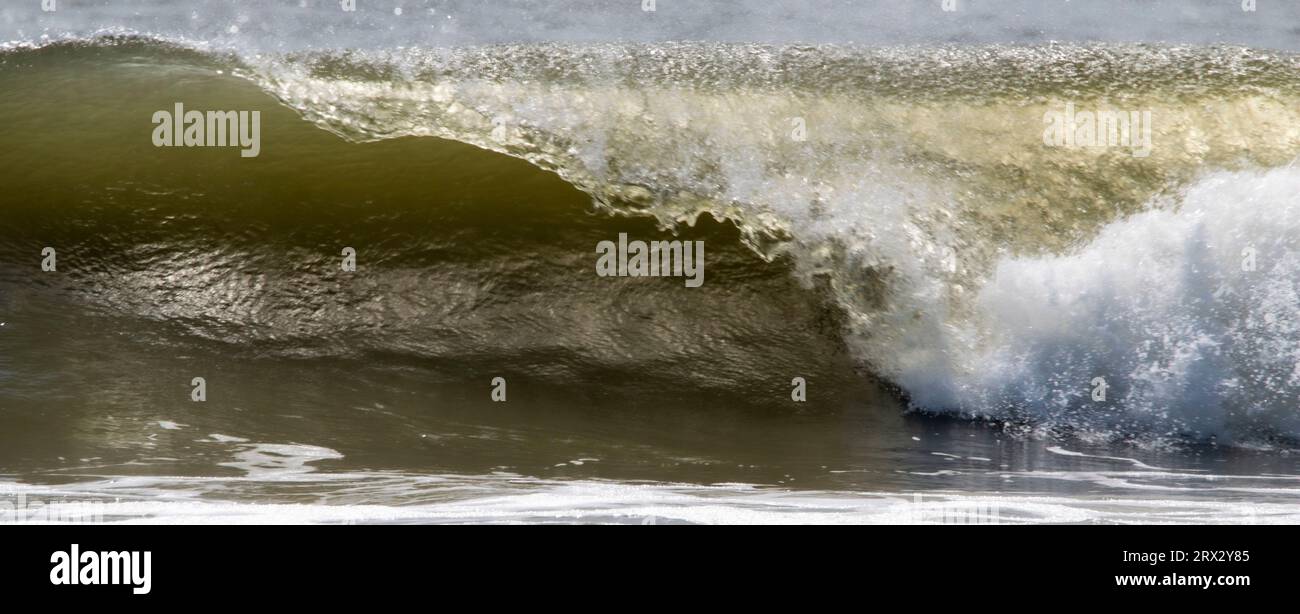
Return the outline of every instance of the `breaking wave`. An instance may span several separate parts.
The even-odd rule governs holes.
[[[689,43],[494,46],[240,54],[208,52],[154,40],[116,37],[9,50],[0,61],[1,80],[39,88],[40,80],[18,70],[59,54],[123,70],[160,71],[201,84],[193,92],[211,91],[234,77],[252,83],[310,123],[356,145],[410,137],[437,137],[522,159],[580,189],[604,212],[654,219],[664,231],[692,228],[705,216],[734,223],[742,243],[765,261],[787,263],[804,289],[823,288],[840,314],[844,343],[873,374],[897,386],[915,408],[1125,437],[1153,435],[1234,441],[1300,435],[1296,406],[1300,381],[1300,262],[1295,253],[1300,213],[1300,57],[1237,47],[1078,45],[886,48]],[[1051,147],[1044,142],[1045,118],[1068,107],[1099,112],[1150,113],[1150,156],[1122,147]],[[267,288],[240,287],[245,304],[260,301]],[[266,140],[267,156],[305,145]],[[313,165],[306,148],[286,164]],[[710,284],[728,284],[727,276],[710,273]]]

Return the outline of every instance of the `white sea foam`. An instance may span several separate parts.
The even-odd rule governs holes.
[[[798,490],[741,483],[696,484],[588,479],[548,479],[503,472],[477,475],[425,474],[391,471],[329,471],[312,464],[343,457],[337,451],[307,444],[235,444],[230,452],[238,459],[225,465],[243,470],[239,476],[106,475],[53,485],[0,480],[0,523],[102,522],[136,524],[502,523],[743,524],[852,524],[1203,523],[1256,524],[1300,522],[1300,476],[1215,474],[1200,472],[1152,470],[1008,471],[945,470],[927,475],[966,476],[977,481],[1058,483],[1074,495],[976,491],[960,493],[948,491],[906,492]],[[1086,455],[1062,450],[1104,465],[1131,459]]]
[[[64,518],[58,506],[69,506],[69,512],[86,509],[86,500],[93,500],[103,522],[135,524],[498,523],[745,524],[851,524],[1202,523],[1259,524],[1300,522],[1299,490],[1267,486],[1223,488],[1213,480],[1232,482],[1239,477],[1154,473],[1033,472],[1014,474],[1017,478],[1085,482],[1114,491],[1108,496],[1047,496],[994,493],[902,493],[789,490],[741,484],[703,485],[592,480],[547,480],[507,474],[475,476],[419,476],[391,473],[261,475],[243,479],[134,477],[52,487],[0,482],[0,497],[47,498],[44,518]],[[318,497],[302,503],[287,503],[233,496],[238,491],[281,478],[298,481]],[[1190,479],[1214,485],[1215,497],[1196,497],[1196,487],[1178,485]],[[0,513],[0,522],[23,520]],[[1237,499],[1242,494],[1252,495],[1252,502]]]
[[[1300,168],[1285,168],[1264,172],[1211,173],[1188,189],[1179,207],[1148,211],[1111,224],[1081,250],[1064,256],[1005,259],[978,296],[978,309],[952,336],[969,342],[949,344],[950,351],[926,365],[913,365],[898,378],[920,406],[957,409],[975,414],[1003,416],[1000,412],[1019,412],[1077,426],[1225,438],[1241,437],[1258,427],[1293,437],[1300,436],[1300,252]],[[1093,400],[1094,378],[1104,378],[1109,389],[1105,401]]]

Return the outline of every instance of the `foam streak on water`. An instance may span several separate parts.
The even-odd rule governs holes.
[[[249,484],[211,479],[119,477],[52,489],[0,482],[0,495],[45,501],[40,514],[26,518],[0,514],[0,522],[43,522],[43,518],[94,522],[163,524],[468,523],[767,524],[996,524],[1063,523],[1154,524],[1166,523],[1293,524],[1300,520],[1294,500],[1298,489],[1216,487],[1219,498],[1188,498],[1189,488],[1177,485],[1187,480],[1232,481],[1228,476],[1184,476],[1158,473],[1122,474],[1063,472],[1043,475],[1019,474],[1004,476],[1019,479],[1086,481],[1128,493],[1095,497],[927,492],[923,494],[798,490],[785,490],[744,484],[703,486],[690,484],[546,480],[515,475],[457,475],[339,474],[297,483],[303,490],[318,494],[297,504],[222,500],[220,493]],[[1252,495],[1250,500],[1233,501],[1231,494]],[[103,517],[75,517],[92,512]]]

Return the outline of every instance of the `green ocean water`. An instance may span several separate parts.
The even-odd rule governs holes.
[[[358,522],[487,521],[897,521],[917,518],[915,492],[936,502],[938,513],[999,506],[1008,521],[1286,521],[1294,518],[1294,389],[1284,348],[1292,338],[1291,212],[1297,135],[1297,62],[1291,55],[1242,49],[1121,46],[914,51],[700,44],[495,47],[241,57],[130,37],[9,50],[0,55],[0,167],[3,171],[0,271],[0,495],[105,503],[111,519]],[[1149,109],[1158,118],[1153,155],[1042,148],[1042,116],[1069,100],[1083,108]],[[1025,314],[1007,312],[1001,288],[1012,272],[1039,288],[1079,276],[1067,259],[1100,245],[1106,271],[1155,271],[1176,294],[1115,301],[1020,295]],[[686,289],[679,278],[598,278],[594,247],[623,233],[638,239],[704,241],[708,282]],[[252,159],[232,147],[156,148],[150,116],[179,102],[192,109],[259,111],[261,151]],[[1213,228],[1238,229],[1209,203],[1233,199],[1239,211],[1265,210],[1275,235],[1251,225],[1274,285],[1240,285],[1219,260],[1237,258],[1237,243],[1224,248],[1171,220],[1143,218],[1189,211]],[[1271,324],[1198,309],[1202,281],[1261,305]],[[1094,371],[1117,383],[1120,403],[1088,404]],[[1167,341],[1204,337],[1220,346],[1183,371],[1177,359],[1198,348]],[[1067,343],[1042,331],[1086,328],[1102,341]],[[1148,362],[1163,369],[1164,389],[1135,374]],[[1124,251],[1134,235],[1150,237],[1157,254]],[[796,114],[811,128],[807,142],[788,138]],[[807,380],[807,402],[791,400],[792,378]],[[340,270],[342,248],[356,249],[357,271]],[[57,250],[57,271],[41,270],[43,248]],[[1192,381],[1234,382],[1189,396]],[[493,401],[493,378],[507,380],[507,401]],[[205,378],[206,401],[192,401],[193,377]],[[1115,284],[1160,287],[1141,276]]]

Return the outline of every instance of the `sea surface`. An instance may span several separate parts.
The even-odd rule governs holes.
[[[53,12],[26,0],[0,7],[0,522],[255,523],[1297,523],[1300,512],[1300,3],[1259,0],[1253,12],[1235,2],[1003,1],[864,2],[836,0],[598,2],[357,0],[354,12],[335,1],[59,0]],[[705,242],[704,285],[691,289],[678,277],[598,277],[597,244],[629,238]],[[153,116],[180,103],[188,109],[259,112],[261,150],[252,158],[231,147],[155,147]],[[1123,113],[1149,129],[1143,146],[1069,147],[1044,141],[1050,118],[1066,113]],[[341,269],[344,247],[355,249],[356,271]]]

